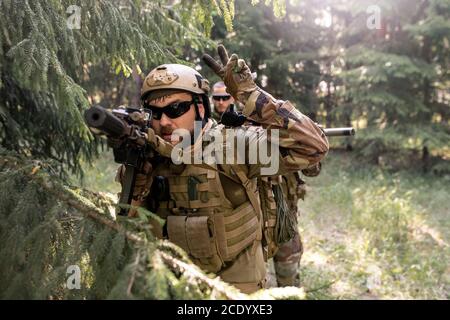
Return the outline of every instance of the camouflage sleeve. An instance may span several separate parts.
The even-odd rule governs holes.
[[[281,174],[285,173],[309,168],[317,165],[322,158],[326,155],[329,149],[328,141],[323,131],[313,121],[298,110],[288,101],[276,100],[269,94],[261,90],[256,90],[250,94],[245,104],[243,114],[249,119],[260,124],[269,132],[273,129],[278,129],[278,139],[272,139],[273,135],[268,134],[268,140],[277,145],[279,152],[279,169],[277,174]],[[249,175],[258,175],[258,164],[250,169]],[[252,143],[251,138],[249,143]]]

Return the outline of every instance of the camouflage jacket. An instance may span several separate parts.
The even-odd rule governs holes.
[[[265,139],[261,132],[265,129],[270,130],[275,129],[279,129],[279,141],[274,142],[279,149],[280,159],[280,167],[276,174],[284,174],[310,168],[317,166],[322,158],[327,154],[329,147],[328,141],[324,133],[313,121],[298,110],[288,101],[276,100],[269,94],[261,90],[253,92],[248,100],[242,112],[248,119],[261,124],[261,128],[247,129],[247,146],[257,143],[259,139]],[[261,167],[260,163],[248,165],[249,178],[257,175]]]

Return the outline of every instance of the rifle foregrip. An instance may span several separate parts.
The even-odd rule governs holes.
[[[121,195],[119,201],[120,204],[124,204],[131,205],[133,196],[136,178],[136,174],[137,172],[135,167],[129,165],[125,165],[125,173],[124,178],[122,184],[122,188]],[[126,208],[121,208],[119,212],[119,215],[125,216],[127,215],[129,210]]]
[[[86,122],[88,126],[102,131],[108,135],[112,137],[117,138],[121,137],[124,133],[126,128],[122,120],[113,115],[110,111],[98,106],[94,106],[85,111],[84,115]]]

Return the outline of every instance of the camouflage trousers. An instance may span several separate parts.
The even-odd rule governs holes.
[[[300,286],[299,274],[299,270],[300,262],[303,251],[303,246],[301,240],[300,235],[297,230],[296,236],[289,241],[280,246],[277,252],[274,257],[274,264],[277,282],[279,287],[290,286]]]

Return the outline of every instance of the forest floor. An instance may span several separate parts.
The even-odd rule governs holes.
[[[304,245],[304,254],[302,258],[300,271],[302,284],[310,299],[450,299],[450,176],[440,177],[431,174],[425,175],[418,170],[414,170],[414,163],[408,171],[389,172],[378,167],[366,165],[352,154],[331,151],[324,163],[322,173],[317,178],[306,178],[308,189],[305,201],[299,203],[301,213],[299,226]]]
[[[305,246],[300,268],[301,282],[309,299],[450,299],[450,176],[442,177],[414,170],[414,163],[407,171],[393,172],[366,164],[351,153],[331,152],[323,164],[322,174],[315,178],[305,178],[307,185],[307,195],[305,201],[300,201],[300,232]],[[111,151],[106,151],[95,163],[93,168],[86,167],[84,182],[74,180],[74,183],[96,191],[116,193],[120,187],[114,180],[116,165],[113,160]]]

